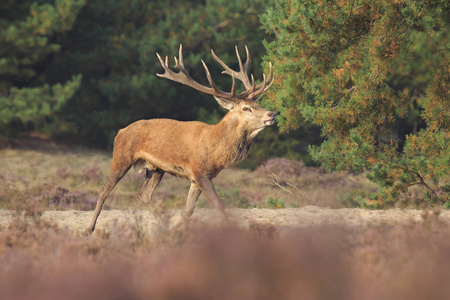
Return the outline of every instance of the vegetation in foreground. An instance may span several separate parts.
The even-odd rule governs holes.
[[[423,221],[394,225],[382,224],[356,227],[334,226],[283,229],[268,225],[253,223],[248,228],[218,227],[191,222],[186,231],[166,231],[148,237],[138,224],[114,226],[108,232],[99,230],[93,237],[79,236],[39,217],[44,209],[92,209],[99,189],[107,176],[110,160],[109,154],[81,149],[56,148],[43,151],[12,149],[0,149],[0,163],[3,168],[0,184],[0,208],[22,210],[7,227],[0,227],[0,287],[3,299],[147,299],[151,298],[164,299],[237,299],[360,299],[448,299],[450,288],[445,284],[450,278],[450,231],[449,224],[439,219],[439,209],[430,215],[424,215]],[[338,173],[325,173],[319,168],[306,167],[301,163],[284,159],[271,159],[253,172],[246,170],[228,170],[216,181],[221,196],[229,207],[263,207],[272,208],[293,207],[311,204],[336,207],[368,205],[367,194],[377,188],[361,175]],[[111,208],[143,208],[135,198],[144,178],[131,171],[117,187],[106,204]],[[157,191],[157,198],[164,199],[165,209],[183,208],[189,183],[167,175]],[[407,196],[397,205],[417,205],[420,194]],[[198,205],[209,205],[201,199]]]
[[[449,299],[450,287],[447,283],[450,278],[450,229],[447,223],[440,222],[437,215],[428,216],[424,222],[399,225],[379,225],[367,227],[317,227],[290,229],[283,229],[255,224],[246,229],[230,228],[215,228],[208,225],[192,224],[187,231],[165,232],[159,236],[147,237],[136,227],[117,227],[108,233],[98,233],[95,237],[75,236],[69,232],[41,219],[38,212],[30,210],[27,217],[19,216],[6,228],[0,228],[0,287],[3,299],[257,299],[433,299]]]

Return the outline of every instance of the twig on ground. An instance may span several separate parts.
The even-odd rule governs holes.
[[[270,175],[275,179],[272,179],[272,183],[274,184],[285,191],[289,193],[293,196],[296,197],[295,193],[282,186],[279,182],[277,175],[274,173],[272,171]],[[291,183],[286,181],[285,183],[290,186],[294,188],[302,197],[307,202],[305,203],[311,204],[311,202],[309,198],[306,194],[305,192],[301,191],[298,187]]]
[[[287,192],[294,196],[294,193],[285,188],[279,184],[278,178],[272,171],[271,176],[276,178],[271,180],[274,184],[282,189]]]

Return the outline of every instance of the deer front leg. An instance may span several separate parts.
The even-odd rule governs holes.
[[[187,199],[185,214],[185,216],[186,220],[191,217],[194,211],[195,207],[195,205],[202,191],[201,190],[195,183],[191,183],[190,189],[189,192]]]
[[[175,228],[173,229],[179,228],[183,225],[187,225],[188,221],[188,220],[192,215],[194,211],[196,202],[197,202],[198,198],[202,192],[199,187],[196,183],[192,182],[190,188],[187,199],[186,208],[184,214],[176,220],[174,222],[171,228]]]
[[[228,222],[228,218],[222,201],[217,194],[212,182],[210,178],[203,178],[197,181],[197,183],[201,191],[206,195],[207,199],[213,202],[216,208],[219,212],[224,222]]]

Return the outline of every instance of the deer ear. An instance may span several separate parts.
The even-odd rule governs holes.
[[[228,110],[232,110],[235,106],[235,102],[222,98],[214,96],[214,97],[219,104],[219,105]]]

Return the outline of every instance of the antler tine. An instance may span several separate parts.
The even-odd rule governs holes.
[[[158,53],[156,53],[157,57],[164,69],[165,69],[164,64],[162,59]],[[157,74],[158,76],[158,73]]]
[[[254,96],[259,95],[264,89],[266,85],[266,78],[264,72],[263,75],[263,82],[257,86],[259,89],[258,88],[254,94]]]
[[[235,46],[236,55],[238,60],[240,71],[242,73],[244,72],[243,68],[242,61],[239,54],[238,48],[239,47]]]
[[[181,72],[185,75],[187,76],[185,77],[191,78],[191,77],[185,69],[182,62],[182,58],[181,56],[180,63],[179,62],[177,58],[175,57],[174,56],[175,64],[174,68],[178,69]]]
[[[245,45],[246,55],[247,58],[245,64],[244,63],[245,73],[247,73],[248,67],[250,63],[251,60],[248,48],[247,49],[247,45]]]
[[[156,74],[157,76],[162,77],[170,76],[169,74],[173,73],[168,66],[168,58],[166,55],[165,62],[163,60],[159,54],[157,52],[156,54],[161,64],[165,71],[165,73],[163,74]]]
[[[222,72],[222,74],[226,74],[231,76],[236,72],[229,68],[214,52],[212,48],[211,51],[213,58],[226,70]]]
[[[246,89],[249,89],[251,86],[247,73],[248,66],[250,62],[249,55],[247,49],[247,60],[245,64],[243,66],[241,59],[239,55],[237,46],[235,47],[238,60],[240,69],[240,72],[235,71],[230,68],[215,54],[213,50],[211,50],[211,52],[215,60],[225,69],[222,73],[222,74],[226,74],[232,76],[241,81],[244,85]]]
[[[255,91],[255,82],[253,74],[252,73],[251,78],[252,82],[250,88],[243,92],[238,95],[239,97],[246,98],[250,98],[247,100],[252,100],[252,98],[247,96],[251,94]]]
[[[174,58],[175,62],[175,68],[176,68],[183,73],[189,78],[192,79],[188,72],[185,70],[183,57],[182,50],[182,44],[180,44],[179,53],[179,58],[178,60],[175,56]]]
[[[179,53],[179,58],[180,64],[183,68],[184,70],[184,62],[182,52],[182,44],[180,44]]]
[[[201,60],[202,63],[204,67],[208,81],[210,84],[212,88],[215,92],[218,92],[219,91],[214,82],[213,81],[212,77],[211,76],[208,68],[203,60]]]
[[[263,84],[261,89],[264,90],[264,89],[266,85],[266,78],[264,72],[263,74]]]
[[[261,94],[265,92],[270,88],[274,81],[273,73],[273,69],[272,64],[273,63],[269,62],[269,75],[267,79],[266,78],[266,83],[269,83],[265,85],[267,86],[263,89],[262,90]]]
[[[231,97],[234,97],[235,95],[235,78],[232,74],[232,84],[231,93]]]
[[[235,46],[236,55],[238,59],[240,70],[241,73],[246,75],[246,78],[248,78],[247,73],[250,62],[251,61],[249,52],[247,47],[245,44],[246,56],[247,56],[246,61],[244,65],[242,65],[242,61],[239,54],[238,48],[239,47]]]
[[[273,68],[271,63],[269,61],[269,75],[266,79],[264,72],[263,75],[263,82],[257,85],[255,89],[256,91],[248,96],[250,97],[248,98],[256,98],[267,91],[273,83],[274,80],[273,75]]]
[[[269,83],[266,87],[262,92],[263,93],[267,91],[273,83],[274,82],[273,71],[272,63],[270,61],[269,64],[269,76],[267,80]]]

